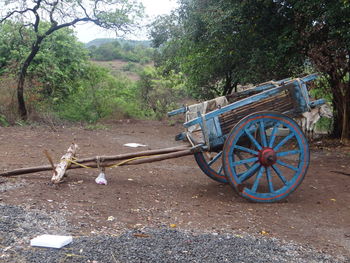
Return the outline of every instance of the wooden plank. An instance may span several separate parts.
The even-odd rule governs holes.
[[[136,157],[154,155],[180,151],[185,150],[190,148],[192,146],[187,145],[183,145],[183,146],[172,147],[160,149],[142,151],[138,152],[123,154],[108,156],[99,156],[100,160],[106,160],[104,161],[113,160],[122,160]],[[83,163],[84,163],[92,161],[96,161],[96,157],[89,157],[91,158],[80,159],[76,162]]]
[[[231,111],[226,113],[219,116],[221,127],[223,134],[228,134],[235,124],[239,122],[243,118],[248,115],[255,112],[262,111],[272,111],[272,110],[280,112],[286,112],[292,110],[294,107],[290,96],[288,92],[281,94],[274,97],[270,98],[257,102],[252,105],[247,105]]]
[[[282,86],[265,91],[255,95],[249,97],[245,99],[243,99],[214,111],[208,113],[204,115],[205,120],[211,119],[224,113],[244,106],[249,105],[278,94],[284,90],[288,89],[290,86],[295,84],[298,82],[293,82],[291,83],[290,83],[286,86]],[[201,123],[201,118],[197,118],[185,123],[184,124],[185,127],[189,127],[193,125]]]
[[[137,157],[157,155],[164,157],[161,159],[171,158],[175,158],[172,156],[177,156],[183,154],[185,150],[187,155],[188,151],[192,152],[194,150],[189,146],[180,146],[178,147],[174,147],[144,151],[136,152],[132,153],[122,154],[111,156],[100,156],[99,158],[105,162],[110,164],[113,162],[120,160],[124,160],[133,158]],[[0,175],[5,177],[26,174],[39,172],[52,170],[52,165],[45,165],[43,166],[38,166],[34,167],[22,168],[17,169],[0,173]],[[96,162],[97,157],[90,157],[92,158],[79,159],[75,161],[75,162],[89,166],[93,167],[97,167]],[[81,168],[83,167],[73,164],[66,169],[74,169]],[[182,152],[183,153],[173,155],[163,155],[170,153],[175,153],[178,152]],[[58,165],[54,165],[55,168]]]
[[[221,108],[208,113],[204,116],[205,120],[208,120],[216,116],[218,116],[224,113],[241,107],[247,105],[252,104],[260,100],[262,100],[273,96],[277,94],[286,89],[295,87],[295,88],[299,87],[299,80],[298,82],[297,78],[286,83],[282,86],[265,90],[260,93],[238,101]],[[189,127],[201,123],[201,118],[197,118],[185,123],[184,122],[184,127]],[[300,79],[301,82],[307,82],[317,78],[317,74],[311,74],[313,75],[306,76]]]

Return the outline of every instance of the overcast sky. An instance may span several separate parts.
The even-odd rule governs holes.
[[[145,7],[145,13],[149,18],[144,23],[146,24],[153,19],[158,15],[169,14],[171,10],[176,8],[178,6],[176,0],[140,0]],[[115,38],[115,32],[109,32],[94,25],[90,23],[82,25],[77,25],[74,30],[76,31],[77,36],[79,40],[85,43],[97,38]],[[146,29],[143,30],[143,31],[135,36],[135,35],[126,36],[126,38],[133,39],[138,39],[143,40],[147,38]]]

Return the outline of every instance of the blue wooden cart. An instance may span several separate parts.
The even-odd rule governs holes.
[[[302,182],[308,169],[310,158],[309,148],[307,140],[301,129],[293,119],[313,108],[325,103],[323,99],[314,101],[310,101],[307,87],[307,83],[315,79],[318,75],[314,74],[301,78],[267,82],[250,89],[227,96],[230,104],[206,113],[198,112],[197,117],[184,123],[184,127],[188,129],[199,124],[199,131],[185,132],[178,135],[177,139],[187,140],[195,147],[201,149],[193,154],[196,161],[203,172],[211,178],[222,183],[228,183],[243,197],[256,202],[274,202],[285,198],[295,190]],[[168,113],[169,116],[187,112],[190,108],[185,106],[179,109]]]

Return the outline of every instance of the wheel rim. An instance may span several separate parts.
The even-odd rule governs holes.
[[[222,156],[223,151],[221,151],[217,153],[207,153],[199,152],[194,154],[195,159],[201,170],[208,176],[212,179],[219,182],[223,183],[227,183],[227,180],[223,169]],[[210,156],[206,155],[209,154]]]
[[[272,202],[280,200],[286,197],[296,189],[302,181],[308,168],[309,162],[309,148],[305,137],[298,125],[290,118],[282,114],[269,112],[270,113],[255,113],[243,119],[234,127],[225,143],[223,155],[223,162],[225,174],[230,184],[245,198],[258,202]]]

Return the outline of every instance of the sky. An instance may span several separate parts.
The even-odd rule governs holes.
[[[143,4],[145,8],[145,12],[148,17],[143,23],[146,24],[154,19],[157,15],[169,14],[171,10],[175,9],[178,5],[176,0],[140,0]],[[91,23],[86,23],[88,24],[77,25],[74,29],[79,40],[80,41],[86,43],[97,38],[115,38],[116,36],[114,32],[110,31],[109,32],[96,26]],[[148,38],[145,27],[143,30],[135,35],[130,35],[124,36],[128,39],[135,39],[144,40]]]

